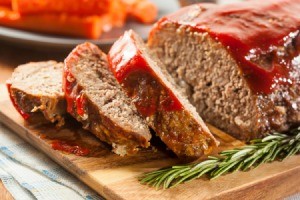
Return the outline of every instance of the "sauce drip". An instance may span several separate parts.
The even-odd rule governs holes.
[[[83,95],[79,89],[78,90],[78,86],[76,80],[70,71],[70,69],[69,68],[65,66],[64,70],[63,81],[63,89],[65,93],[65,98],[67,102],[67,111],[70,113],[74,113],[75,106],[76,108],[77,115],[84,116],[85,112],[85,103],[86,101]]]
[[[62,151],[69,154],[74,154],[78,156],[86,156],[90,154],[90,150],[88,148],[81,146],[75,142],[73,141],[53,140],[51,144],[53,149],[56,150]]]
[[[115,43],[110,51],[108,58],[111,67],[118,82],[125,86],[127,93],[132,99],[141,114],[146,117],[154,114],[159,109],[166,111],[175,111],[182,110],[182,106],[178,99],[175,96],[172,91],[168,90],[159,79],[149,65],[141,52],[135,43],[135,39],[131,37],[130,33],[126,32],[122,38]]]
[[[77,95],[76,99],[77,111],[78,115],[83,116],[84,116],[85,112],[84,107],[85,109],[85,99],[83,95],[83,93],[79,93],[81,94]]]
[[[69,69],[65,66],[64,68],[63,79],[63,90],[65,94],[65,98],[67,102],[67,112],[72,113],[74,108],[74,97],[72,95],[74,86],[76,85],[75,79],[71,73],[70,73]]]
[[[204,4],[195,5],[184,8],[175,13],[161,19],[155,28],[158,29],[165,23],[170,22],[180,25],[184,25],[197,32],[207,32],[213,38],[220,42],[226,47],[238,64],[248,84],[254,93],[266,94],[270,93],[279,86],[292,84],[297,81],[293,77],[293,73],[300,67],[294,63],[298,63],[300,50],[298,48],[300,44],[294,43],[299,40],[300,17],[299,13],[300,9],[300,0],[275,0],[269,1],[254,0],[233,4],[224,5]],[[289,43],[294,44],[294,51],[289,53]],[[256,62],[263,59],[264,63]],[[282,48],[286,51],[282,54]]]
[[[11,83],[7,83],[6,85],[8,90],[10,99],[12,103],[15,108],[25,120],[29,119],[30,118],[30,114],[29,114],[25,112],[19,107],[15,101],[15,100],[12,96],[11,91],[10,93],[11,89]]]

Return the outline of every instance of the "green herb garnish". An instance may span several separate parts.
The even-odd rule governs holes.
[[[140,182],[156,188],[165,188],[163,189],[174,187],[184,182],[190,181],[206,175],[209,179],[214,179],[224,174],[240,170],[241,171],[245,171],[258,166],[263,163],[273,162],[274,160],[281,161],[288,157],[296,154],[300,152],[300,126],[296,129],[291,130],[288,134],[284,134],[276,132],[274,134],[266,136],[265,138],[252,140],[249,144],[242,147],[220,152],[218,157],[209,156],[206,160],[196,163],[192,163],[170,167],[147,173],[140,177]]]

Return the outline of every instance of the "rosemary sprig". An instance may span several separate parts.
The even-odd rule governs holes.
[[[300,152],[300,127],[292,130],[287,134],[277,133],[269,135],[262,139],[258,139],[252,140],[249,144],[242,147],[220,152],[218,157],[209,157],[205,160],[198,163],[191,163],[184,165],[173,166],[171,167],[147,173],[140,177],[140,182],[156,188],[164,188],[164,189],[177,186],[179,184],[196,179],[200,177],[205,176],[210,179],[214,179],[224,174],[240,170],[241,171],[245,171],[258,166],[263,163],[271,162],[276,160],[281,161],[286,158]]]

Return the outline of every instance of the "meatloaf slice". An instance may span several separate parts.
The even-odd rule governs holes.
[[[180,92],[176,89],[170,76],[162,67],[162,63],[149,53],[149,51],[140,37],[131,30],[126,32],[121,38],[114,43],[108,55],[110,66],[115,76],[142,116],[147,120],[148,124],[157,134],[168,147],[180,157],[187,157],[194,158],[210,152],[218,143],[197,113],[196,110]]]
[[[67,110],[70,114],[83,124],[83,128],[89,130],[101,140],[112,145],[114,152],[120,155],[130,154],[137,151],[139,147],[149,147],[151,135],[145,121],[140,117],[135,108],[123,92],[108,67],[107,56],[96,46],[90,43],[85,43],[76,47],[65,60],[65,65],[63,79],[63,87],[68,105]]]
[[[66,113],[66,104],[62,90],[62,77],[63,63],[58,63],[54,61],[49,61],[45,62],[34,62],[18,66],[14,71],[10,80],[7,81],[7,85],[8,91],[10,95],[11,100],[18,112],[22,115],[24,119],[33,121],[40,120],[41,112],[48,121],[53,123],[57,123],[57,126],[62,126],[64,123],[64,116]]]
[[[280,0],[262,1],[254,0],[228,5],[201,4],[189,6],[161,19],[154,27],[149,36],[148,46],[166,66],[171,75],[177,79],[184,82],[190,92],[189,98],[203,118],[208,122],[240,139],[248,140],[254,138],[261,137],[267,133],[275,131],[284,131],[300,123],[300,37],[299,33],[300,21],[300,0]]]

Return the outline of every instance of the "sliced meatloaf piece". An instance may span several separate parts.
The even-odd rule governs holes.
[[[34,62],[22,65],[21,65],[15,69],[10,80],[7,81],[7,86],[10,97],[13,104],[20,114],[27,120],[32,120],[34,121],[40,119],[41,113],[49,121],[53,123],[57,123],[57,126],[62,126],[64,123],[64,116],[66,113],[66,104],[62,90],[62,77],[63,63],[58,63],[54,61],[49,61],[45,62]]]
[[[240,139],[248,140],[254,138],[261,137],[267,133],[275,131],[284,131],[300,123],[300,37],[299,33],[300,21],[300,0],[276,0],[264,1],[254,0],[228,5],[200,4],[183,8],[175,13],[161,19],[154,27],[149,36],[148,46],[166,66],[168,71],[178,80],[184,81],[191,95],[189,97],[191,101],[203,118],[217,127]]]
[[[194,108],[182,94],[176,89],[170,76],[164,69],[162,63],[149,53],[149,51],[140,37],[131,30],[124,34],[121,38],[114,43],[108,55],[110,66],[115,76],[142,116],[147,120],[148,124],[157,134],[168,147],[180,157],[187,157],[194,158],[210,152],[218,143],[212,135]]]
[[[89,130],[101,140],[112,145],[114,152],[120,155],[130,154],[136,152],[139,147],[149,147],[151,135],[145,121],[140,117],[135,108],[123,92],[108,67],[107,56],[96,46],[90,43],[85,43],[76,47],[65,60],[65,65],[63,79],[63,87],[68,105],[67,110],[70,114],[83,124],[83,128]]]

